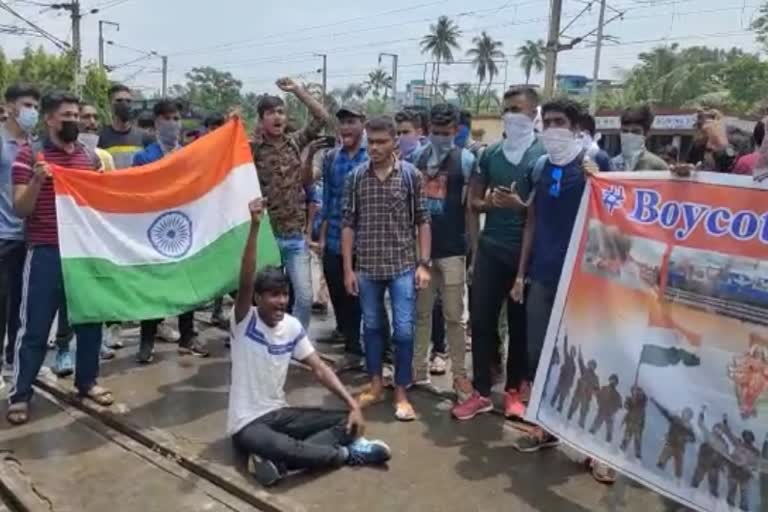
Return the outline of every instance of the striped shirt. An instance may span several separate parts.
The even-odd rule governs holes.
[[[26,237],[28,245],[58,245],[58,238],[54,188],[52,179],[46,179],[40,190],[35,207],[34,212],[26,218]],[[76,143],[75,150],[71,155],[47,140],[43,144],[42,154],[47,163],[74,169],[87,169],[96,170],[94,161],[81,144]],[[13,185],[26,185],[31,181],[33,174],[33,154],[32,146],[26,145],[19,150],[12,167]]]

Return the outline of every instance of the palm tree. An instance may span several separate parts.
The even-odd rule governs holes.
[[[504,44],[500,41],[496,41],[484,31],[478,36],[474,37],[472,41],[475,46],[467,51],[467,56],[472,58],[472,63],[476,70],[476,74],[478,78],[477,98],[477,110],[479,113],[480,103],[480,90],[483,82],[488,78],[488,85],[486,90],[486,94],[490,89],[494,78],[498,73],[498,68],[495,61],[497,60],[504,59],[505,55],[501,49]]]
[[[368,90],[365,84],[353,84],[348,85],[343,91],[341,95],[342,100],[345,101],[355,98],[360,100],[364,99],[367,94]]]
[[[536,40],[538,41],[527,40],[525,44],[519,47],[515,55],[520,61],[521,67],[525,73],[526,79],[525,83],[528,84],[533,70],[539,73],[544,69],[545,63],[545,45],[543,39]]]
[[[450,19],[446,16],[440,16],[436,24],[430,25],[430,33],[423,37],[420,44],[421,45],[422,53],[431,55],[436,60],[436,68],[433,68],[432,84],[429,90],[433,90],[434,84],[439,83],[440,67],[441,62],[449,63],[453,62],[453,50],[459,50],[460,46],[457,39],[461,36],[461,31],[457,25]]]
[[[441,82],[438,87],[441,93],[443,100],[446,100],[447,96],[447,93],[451,90],[451,86],[450,83],[446,82]]]
[[[457,96],[462,107],[466,105],[471,103],[472,85],[468,83],[460,83],[455,86],[455,92]]]
[[[369,73],[367,82],[365,84],[372,92],[374,97],[379,98],[381,89],[384,89],[386,96],[386,91],[391,84],[391,78],[381,69],[377,69]]]

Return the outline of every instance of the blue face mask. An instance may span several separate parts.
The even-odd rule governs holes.
[[[454,144],[458,147],[462,148],[466,147],[470,135],[470,131],[469,127],[465,125],[461,125],[459,129],[457,134],[454,139]]]
[[[33,108],[25,107],[20,108],[18,116],[17,115],[16,120],[19,126],[24,132],[28,134],[32,132],[36,126],[38,122],[39,118],[39,114],[37,110]]]
[[[420,145],[418,136],[414,135],[401,135],[398,139],[398,145],[402,156],[408,156]]]

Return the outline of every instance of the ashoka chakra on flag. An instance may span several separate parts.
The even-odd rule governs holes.
[[[148,240],[157,252],[165,256],[178,258],[183,256],[188,252],[192,245],[192,222],[190,218],[182,212],[178,211],[171,211],[163,214],[154,220],[147,231]]]

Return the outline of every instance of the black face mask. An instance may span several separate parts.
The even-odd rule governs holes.
[[[133,112],[131,106],[127,103],[120,102],[113,105],[113,110],[114,114],[120,121],[125,122],[130,121],[133,117]]]
[[[79,131],[79,124],[75,121],[63,121],[62,126],[58,133],[58,136],[63,143],[70,143],[74,142],[78,139]]]

